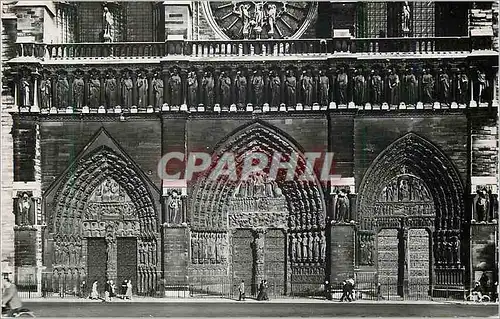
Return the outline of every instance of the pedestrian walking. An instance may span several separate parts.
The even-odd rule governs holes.
[[[245,284],[243,279],[240,284],[238,290],[239,288],[239,299],[237,300],[241,301],[241,300],[245,301]]]
[[[95,280],[92,285],[91,296],[90,294],[90,299],[99,299],[98,286],[98,282],[99,281]]]
[[[121,285],[121,294],[123,298],[125,297],[127,289],[127,280],[123,280],[122,284]]]
[[[107,280],[105,285],[104,294],[104,302],[111,301],[111,295],[110,297],[111,291],[111,284],[109,280]]]
[[[80,298],[86,298],[87,296],[87,286],[85,280],[83,281],[82,282],[80,286]]]
[[[126,299],[132,300],[132,285],[131,280],[128,280],[127,282],[127,286],[125,296]]]

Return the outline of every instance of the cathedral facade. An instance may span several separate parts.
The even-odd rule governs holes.
[[[492,289],[498,278],[497,222],[498,218],[498,8],[494,3],[402,2],[297,2],[275,1],[205,2],[190,1],[130,2],[12,1],[2,3],[2,61],[4,68],[2,94],[2,232],[2,268],[20,287],[42,295],[47,292],[71,293],[83,283],[132,280],[135,293],[168,295],[167,291],[201,287],[212,294],[225,294],[244,279],[251,294],[262,280],[268,280],[277,295],[323,295],[326,282],[336,284],[354,276],[359,290],[406,298],[419,293],[431,297],[461,295],[485,273]],[[187,172],[191,155],[203,153],[219,161],[226,153],[234,156],[222,175],[214,162],[191,178]],[[268,167],[240,177],[250,155],[258,153],[267,159],[286,153],[277,173]],[[322,168],[307,166],[313,152],[323,158],[333,154],[328,181]],[[175,153],[186,157],[164,163],[164,155]],[[307,179],[300,178],[309,168],[312,173]]]

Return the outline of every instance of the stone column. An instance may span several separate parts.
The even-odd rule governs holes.
[[[253,244],[254,252],[254,278],[255,290],[251,289],[254,291],[258,291],[258,287],[260,282],[264,279],[265,272],[264,268],[265,264],[265,254],[264,250],[265,244],[265,236],[266,230],[262,228],[255,228],[254,231],[254,240]]]
[[[107,248],[106,246],[107,254],[106,264],[107,266],[107,279],[112,280],[116,282],[117,272],[117,249],[116,234],[113,232],[108,232],[106,235],[106,240]]]
[[[32,73],[33,79],[33,102],[30,111],[33,112],[38,112],[40,111],[39,107],[38,96],[39,89],[38,82],[40,75],[38,71],[38,69],[37,69]]]

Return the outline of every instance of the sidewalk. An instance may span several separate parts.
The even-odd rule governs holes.
[[[272,299],[268,301],[259,301],[247,298],[245,301],[240,301],[233,299],[213,297],[201,298],[192,297],[182,298],[170,298],[134,297],[133,300],[124,300],[117,298],[113,298],[112,303],[262,303],[288,303],[299,304],[336,303],[341,303],[337,300],[333,300],[309,298],[284,298]],[[492,305],[498,307],[498,303],[482,303],[452,300],[372,300],[364,300],[363,299],[354,301],[348,304],[412,304],[416,305],[437,304],[465,304],[485,306]],[[55,297],[43,298],[32,298],[22,300],[26,303],[35,302],[66,303],[102,303],[102,300],[95,300],[71,297],[65,298]],[[344,302],[345,304],[349,302]]]

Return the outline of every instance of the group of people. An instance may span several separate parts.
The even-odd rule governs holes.
[[[119,297],[123,299],[132,300],[132,284],[131,280],[124,280],[121,285],[121,294],[117,294],[117,288],[113,280],[107,280],[104,286],[104,297],[103,302],[111,302],[113,297]],[[99,281],[95,280],[92,285],[92,289],[89,298],[92,299],[97,300],[101,299],[98,289],[98,282]]]
[[[267,280],[261,280],[260,285],[259,283],[258,294],[256,300],[260,301],[265,300],[269,300],[268,292],[267,291],[268,287],[268,283]],[[244,280],[242,280],[238,288],[239,294],[239,301],[244,301],[246,297],[245,290],[245,284]]]

